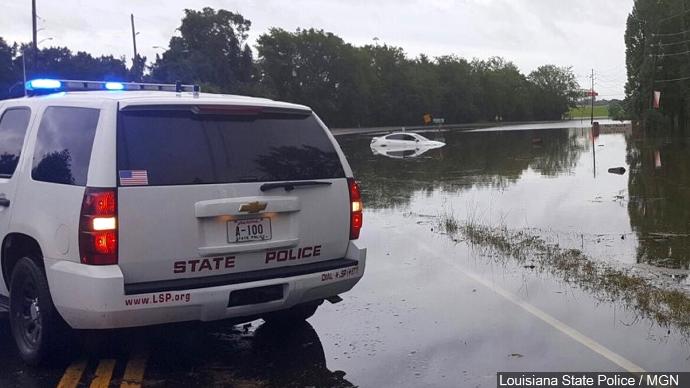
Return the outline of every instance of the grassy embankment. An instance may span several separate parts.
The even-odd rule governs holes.
[[[571,118],[575,119],[580,118],[589,118],[591,115],[591,106],[578,106],[578,107],[570,109],[569,113]],[[608,109],[608,105],[603,105],[601,106],[594,106],[594,117],[608,117],[609,114]]]
[[[498,257],[515,260],[518,264],[549,273],[568,282],[574,283],[603,300],[617,301],[637,311],[643,316],[654,319],[661,325],[674,325],[683,331],[686,335],[690,335],[690,296],[681,291],[665,289],[636,274],[615,268],[605,263],[593,260],[579,250],[562,248],[555,244],[550,244],[539,237],[523,231],[512,231],[504,227],[493,227],[480,225],[473,222],[461,222],[451,214],[445,214],[440,217],[440,227],[454,240],[459,237],[475,247],[499,254]]]

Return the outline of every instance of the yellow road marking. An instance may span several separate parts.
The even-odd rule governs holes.
[[[447,261],[466,276],[481,284],[549,325],[578,342],[629,372],[636,373],[645,373],[644,369],[589,337],[533,305],[523,299],[475,273],[468,270],[455,263]],[[416,242],[420,247],[432,254],[439,257],[431,247],[421,242]]]
[[[87,360],[81,360],[73,363],[67,368],[63,376],[59,382],[56,388],[76,388],[87,365]]]
[[[144,376],[148,355],[144,350],[133,354],[126,367],[120,388],[140,388]]]
[[[116,364],[116,360],[110,359],[101,360],[96,370],[95,375],[90,385],[90,388],[105,388],[109,387],[113,372]]]

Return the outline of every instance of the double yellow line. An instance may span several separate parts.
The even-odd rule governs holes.
[[[128,362],[124,372],[120,387],[123,388],[140,388],[143,381],[146,365],[148,358],[148,352],[142,351],[138,351],[133,353]],[[100,360],[90,384],[90,388],[106,388],[110,386],[114,369],[116,365],[116,360],[112,359],[103,359]],[[66,370],[56,388],[76,388],[79,384],[86,369],[88,364],[88,360],[79,360],[72,363]]]

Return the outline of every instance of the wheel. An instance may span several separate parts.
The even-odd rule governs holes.
[[[316,310],[323,303],[323,299],[318,301],[310,302],[296,305],[289,309],[272,312],[267,314],[262,318],[268,323],[282,325],[292,325],[301,323],[315,314]]]
[[[48,286],[46,277],[42,269],[31,258],[25,257],[18,261],[12,273],[10,287],[10,328],[21,357],[27,364],[36,365],[42,363],[53,350],[58,330],[63,322],[53,305]]]

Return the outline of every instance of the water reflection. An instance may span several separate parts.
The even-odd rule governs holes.
[[[88,383],[99,360],[112,359],[124,367],[133,349],[149,349],[151,355],[146,367],[145,386],[186,387],[232,386],[273,387],[353,387],[346,377],[346,372],[328,369],[325,352],[319,335],[309,323],[304,322],[287,327],[255,322],[241,326],[235,326],[221,321],[207,324],[193,323],[108,331],[101,333],[84,333],[78,343],[84,346],[73,347],[53,364],[39,368],[28,368],[19,358],[11,337],[7,321],[0,314],[0,387],[43,387],[56,386],[67,366],[75,360],[89,359],[89,366],[82,379],[82,383]],[[119,366],[113,375],[113,385],[119,385],[123,370]]]
[[[418,146],[412,145],[408,147],[404,147],[390,148],[382,147],[371,145],[371,150],[374,155],[379,155],[395,159],[416,158],[433,149],[441,148],[442,146],[437,145],[427,146]]]
[[[173,326],[160,328],[153,338],[146,332],[153,348],[157,350],[157,364],[147,369],[147,379],[151,381],[166,381],[166,386],[192,387],[219,386],[315,387],[350,387],[355,386],[345,378],[346,373],[338,370],[332,371],[328,369],[324,349],[318,334],[308,322],[303,322],[290,327],[279,326],[266,323],[256,328],[255,323],[247,330],[219,322],[204,325],[204,330],[191,330]]]
[[[644,263],[659,267],[689,269],[690,263],[690,139],[682,137],[654,137],[632,132],[630,125],[602,125],[598,133],[593,134],[589,128],[467,132],[451,131],[443,133],[446,147],[426,151],[423,156],[404,161],[373,155],[368,148],[369,136],[345,136],[338,138],[357,177],[362,183],[365,204],[368,209],[393,209],[437,216],[450,209],[462,219],[472,212],[479,215],[477,221],[495,226],[499,222],[511,228],[532,228],[554,234],[557,243],[582,250],[589,255],[606,260],[616,260],[627,264]],[[686,275],[674,274],[676,281]]]
[[[524,171],[531,169],[545,176],[554,176],[573,169],[586,145],[578,138],[582,130],[553,130],[465,133],[461,132],[448,132],[444,133],[446,146],[439,149],[425,150],[425,156],[401,165],[397,160],[376,157],[368,150],[369,136],[347,136],[338,138],[357,177],[364,182],[364,199],[369,207],[384,208],[408,205],[412,194],[417,191],[432,191],[436,189],[455,191],[475,186],[501,189],[518,180]]]
[[[690,139],[683,137],[661,137],[647,136],[639,129],[627,144],[627,161],[630,166],[628,189],[630,198],[627,208],[633,230],[638,234],[639,244],[637,252],[637,261],[665,267],[688,269],[690,260]]]

